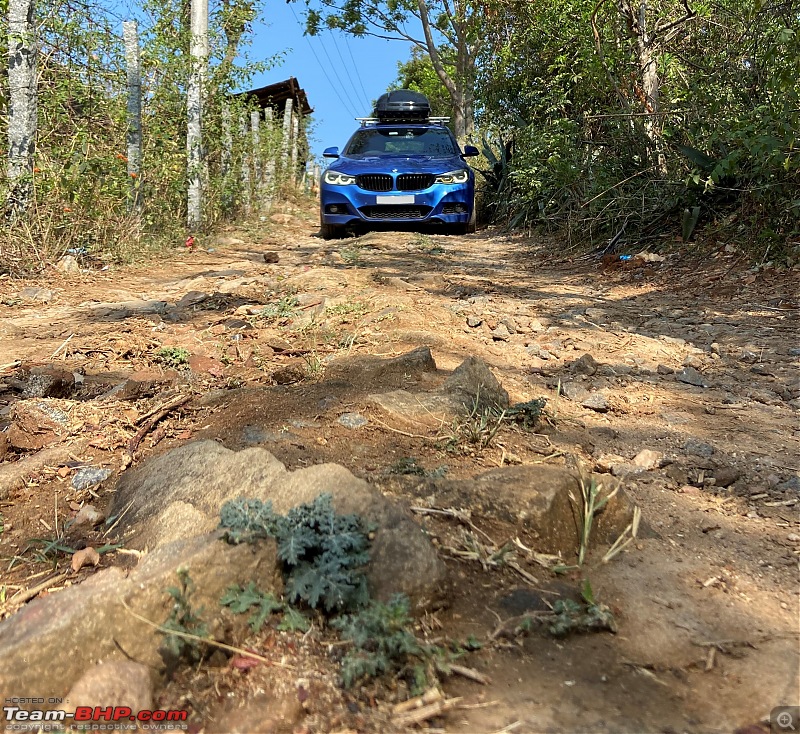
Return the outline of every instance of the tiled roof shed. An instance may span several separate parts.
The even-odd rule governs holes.
[[[304,117],[311,114],[314,110],[310,106],[305,92],[293,76],[287,80],[237,94],[257,99],[259,106],[263,109],[270,107],[283,111],[287,99],[293,99],[293,108],[300,111]]]

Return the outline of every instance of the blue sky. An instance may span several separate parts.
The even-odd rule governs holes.
[[[407,60],[412,52],[408,43],[367,37],[357,38],[336,32],[326,31],[317,37],[303,37],[303,3],[287,3],[283,0],[268,0],[261,18],[254,26],[254,43],[249,51],[252,58],[267,57],[281,51],[287,51],[283,64],[254,78],[254,87],[264,86],[294,76],[305,91],[314,110],[311,146],[313,155],[320,156],[323,149],[330,146],[342,147],[356,127],[355,116],[367,116],[371,111],[368,105],[382,93],[397,76],[397,62]]]

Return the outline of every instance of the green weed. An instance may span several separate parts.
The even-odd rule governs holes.
[[[279,630],[294,631],[307,631],[310,627],[310,623],[307,617],[295,609],[278,600],[274,595],[259,591],[253,581],[247,587],[233,586],[228,589],[221,600],[221,604],[230,608],[233,613],[242,614],[254,610],[248,622],[254,634],[259,632],[267,620],[274,614],[279,612],[283,612],[283,619],[278,627]]]
[[[250,542],[269,537],[275,538],[278,546],[278,555],[283,564],[287,597],[291,603],[303,602],[312,608],[324,608],[327,612],[357,608],[368,600],[366,579],[362,570],[369,558],[368,528],[357,515],[340,515],[334,511],[331,495],[322,493],[312,502],[291,509],[286,516],[276,515],[270,502],[242,499],[227,502],[221,509],[221,527],[227,529],[226,538],[231,542]]]
[[[184,348],[170,346],[168,347],[163,347],[156,352],[155,357],[155,361],[164,365],[165,367],[174,369],[189,363],[190,353]]]
[[[190,597],[194,594],[195,587],[186,568],[180,568],[177,572],[179,585],[166,589],[173,601],[169,616],[162,626],[166,629],[199,637],[208,637],[208,628],[202,617],[203,609],[193,609]],[[166,634],[161,651],[168,668],[173,668],[180,661],[192,663],[200,661],[207,653],[207,646],[195,640],[176,635]]]

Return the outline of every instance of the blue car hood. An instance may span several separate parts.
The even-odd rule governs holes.
[[[352,175],[372,173],[422,173],[439,174],[468,167],[464,160],[458,156],[444,157],[418,156],[395,156],[384,155],[380,156],[361,156],[354,158],[342,156],[330,165],[328,169]]]

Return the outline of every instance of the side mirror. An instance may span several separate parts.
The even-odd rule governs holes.
[[[463,157],[472,157],[479,156],[480,152],[477,147],[470,145],[464,145]]]
[[[328,147],[323,152],[323,158],[339,158],[340,156],[338,147]]]

